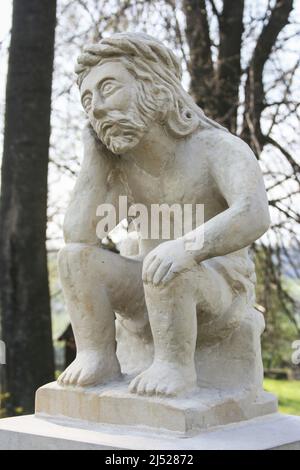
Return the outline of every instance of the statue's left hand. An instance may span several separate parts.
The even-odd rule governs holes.
[[[163,285],[171,281],[176,276],[179,274],[190,270],[197,265],[197,264],[193,256],[185,250],[184,241],[181,239],[167,241],[161,244],[154,249],[145,257],[143,265],[143,281],[146,283],[151,283],[156,286],[159,285]]]

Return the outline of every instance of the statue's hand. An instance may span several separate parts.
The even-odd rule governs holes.
[[[103,151],[107,154],[109,152],[102,142],[98,137],[90,122],[88,120],[83,129],[82,136],[84,147],[86,151],[95,151],[99,153],[99,152]]]
[[[146,283],[151,283],[156,286],[159,285],[163,285],[169,282],[177,275],[183,272],[188,271],[197,265],[197,264],[193,256],[185,251],[184,241],[180,239],[165,242],[161,244],[154,249],[145,257],[143,265],[143,281]]]

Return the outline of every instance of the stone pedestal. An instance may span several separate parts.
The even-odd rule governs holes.
[[[183,450],[187,451],[202,450],[265,450],[269,449],[300,450],[300,417],[276,414],[261,417],[238,423],[220,427],[207,431],[202,432],[190,437],[182,438],[172,433],[154,432],[142,430],[138,427],[134,429],[124,426],[99,425],[63,419],[49,420],[43,419],[33,416],[25,416],[0,420],[0,450],[139,450],[154,450],[163,452],[167,450]]]
[[[46,385],[38,390],[36,396],[36,415],[41,417],[73,419],[107,425],[130,426],[134,432],[136,427],[176,433],[180,435],[188,436],[211,427],[233,423],[276,412],[277,408],[277,400],[271,393],[263,392],[255,398],[250,394],[246,393],[227,394],[210,389],[201,389],[190,397],[180,398],[163,398],[139,396],[128,392],[128,381],[125,377],[122,381],[92,388],[62,387],[55,383]]]

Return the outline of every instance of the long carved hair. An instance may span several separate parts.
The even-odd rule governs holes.
[[[183,88],[181,84],[182,74],[181,64],[173,52],[151,36],[141,33],[119,33],[107,38],[102,39],[99,43],[86,46],[83,52],[78,58],[75,70],[78,76],[77,82],[80,87],[84,79],[88,74],[92,67],[108,61],[121,61],[137,80],[140,91],[139,107],[146,115],[150,112],[153,116],[154,110],[158,112],[158,119],[174,137],[180,138],[188,136],[197,128],[204,129],[215,128],[225,130],[226,129],[206,116],[203,111]]]

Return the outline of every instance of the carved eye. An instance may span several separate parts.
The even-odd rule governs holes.
[[[101,93],[104,95],[108,95],[112,93],[115,90],[116,86],[113,82],[109,81],[108,83],[108,81],[104,83],[103,84],[101,87]]]
[[[82,102],[82,104],[84,109],[87,113],[91,110],[92,96],[91,94],[87,94],[83,97]]]

